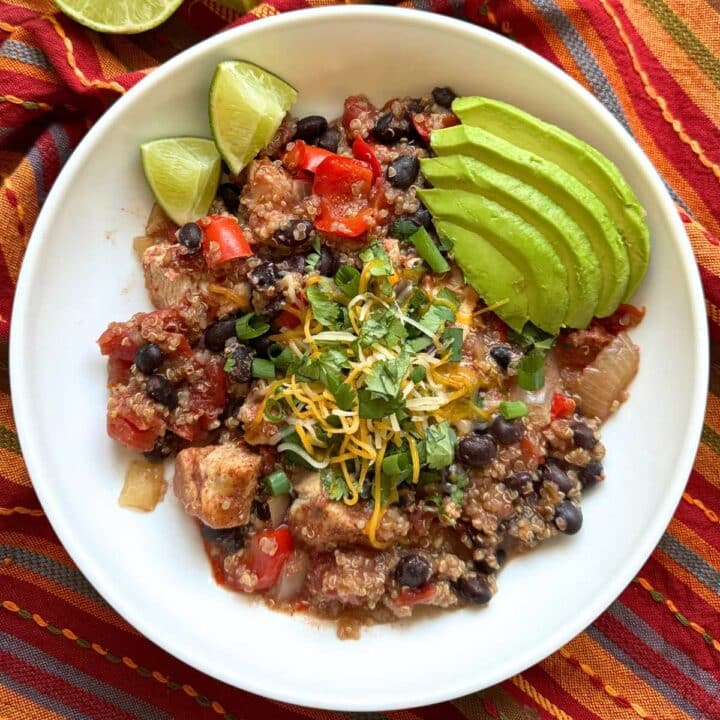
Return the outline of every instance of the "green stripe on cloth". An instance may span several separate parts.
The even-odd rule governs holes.
[[[720,435],[706,424],[704,423],[702,433],[702,443],[707,445],[716,453],[720,455]]]
[[[2,448],[20,454],[21,450],[17,434],[13,431],[6,427],[0,425],[0,448]]]
[[[662,0],[642,0],[660,23],[686,53],[720,89],[720,62],[711,52],[672,11]]]

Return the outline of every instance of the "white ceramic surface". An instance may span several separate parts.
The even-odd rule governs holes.
[[[592,621],[626,586],[661,536],[680,497],[699,439],[707,375],[707,344],[703,303],[695,264],[678,216],[654,169],[628,135],[587,92],[555,68],[513,42],[467,24],[420,12],[368,7],[343,7],[291,13],[223,33],[174,58],[130,91],[95,126],[69,160],[45,204],[26,255],[16,295],[11,344],[12,389],[19,434],[30,473],[45,510],[61,540],[88,579],[127,620],[166,650],[201,670],[248,691],[300,704],[350,710],[392,709],[440,701],[483,688],[519,672],[557,649]],[[449,84],[462,94],[480,93],[508,101],[574,132],[610,156],[620,167],[647,208],[653,246],[652,264],[636,302],[648,306],[647,318],[633,336],[642,348],[642,365],[629,402],[605,428],[607,482],[586,496],[584,529],[510,563],[499,579],[499,593],[486,609],[450,612],[426,621],[370,628],[359,642],[338,642],[334,627],[276,613],[214,585],[196,529],[170,494],[154,514],[143,515],[120,509],[116,501],[129,456],[105,436],[105,365],[94,342],[108,322],[150,307],[130,242],[142,230],[151,202],[137,157],[140,142],[165,135],[208,135],[206,97],[214,65],[227,58],[247,58],[272,70],[300,89],[296,113],[339,114],[343,97],[363,90],[378,102],[392,96],[426,92],[436,84]]]

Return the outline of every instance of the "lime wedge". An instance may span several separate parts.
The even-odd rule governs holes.
[[[217,146],[223,158],[233,173],[237,174],[271,141],[286,113],[296,100],[297,91],[278,77],[255,65],[242,61],[224,61],[217,66],[211,83],[209,99],[209,112],[210,126]]]
[[[79,23],[94,30],[101,32],[121,34],[139,33],[156,27],[165,21],[181,4],[182,0],[117,0],[56,0],[56,3],[64,13]]]
[[[176,223],[181,225],[206,215],[215,196],[219,181],[221,169],[221,159],[214,142],[208,139],[188,137],[153,140],[140,146],[143,168],[148,182],[159,204],[170,218]]]

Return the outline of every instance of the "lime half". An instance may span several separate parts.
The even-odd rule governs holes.
[[[209,116],[211,130],[220,153],[232,172],[237,174],[272,140],[285,115],[297,98],[297,91],[275,75],[253,64],[242,61],[224,61],[217,66],[210,88],[209,103]]]
[[[187,137],[153,140],[140,146],[143,168],[148,182],[159,204],[170,218],[179,225],[187,223],[207,214],[216,193],[221,171],[221,159],[214,142],[208,139]]]
[[[79,23],[96,31],[119,34],[139,33],[156,27],[165,21],[180,5],[183,0],[56,0],[56,3],[64,13]]]

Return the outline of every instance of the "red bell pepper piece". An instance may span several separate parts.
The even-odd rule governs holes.
[[[352,147],[352,152],[354,157],[370,165],[373,172],[373,179],[375,179],[382,175],[382,168],[376,156],[372,145],[366,142],[362,137],[358,136],[354,141]]]
[[[257,576],[257,583],[254,590],[265,590],[273,586],[277,580],[294,547],[293,538],[287,526],[282,526],[273,530],[264,530],[254,535],[245,553],[244,560],[249,570]]]
[[[566,395],[559,393],[555,393],[552,398],[551,403],[551,416],[553,420],[560,418],[567,418],[571,416],[575,410],[576,404],[574,400]]]
[[[430,135],[433,130],[445,128],[460,124],[459,119],[453,114],[436,115],[428,113],[413,113],[411,117],[414,126],[417,133],[426,143],[430,141]]]
[[[309,172],[315,172],[318,166],[327,158],[336,154],[330,151],[314,146],[306,144],[304,141],[297,140],[289,151],[285,155],[283,159],[283,163],[289,170],[303,170]]]
[[[436,589],[432,584],[427,584],[419,588],[405,590],[399,593],[395,601],[397,605],[409,606],[420,603],[426,602],[431,599],[435,595]]]
[[[365,163],[355,159],[337,155],[333,155],[322,162],[316,170],[313,191],[320,199],[320,212],[315,221],[316,229],[344,237],[356,237],[364,233],[368,228],[368,222],[372,216],[372,211],[367,204],[373,180],[373,170]]]
[[[199,225],[203,228],[203,251],[208,267],[214,268],[233,259],[248,257],[254,255],[242,230],[238,224],[232,217],[220,215],[211,215],[198,221]]]

